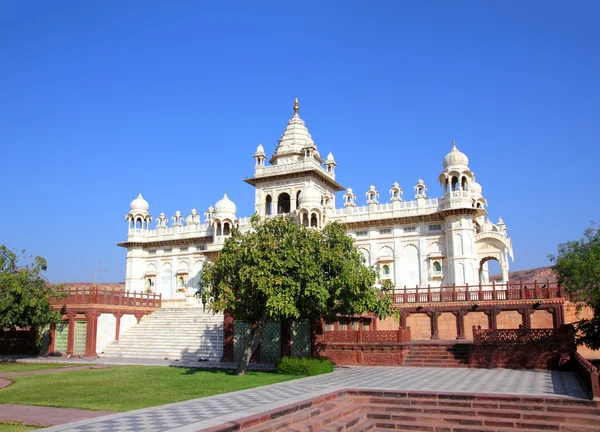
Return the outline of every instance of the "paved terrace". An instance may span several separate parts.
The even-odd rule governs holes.
[[[571,372],[524,370],[488,369],[411,368],[389,367],[349,367],[339,368],[331,374],[300,379],[252,389],[111,415],[69,423],[47,429],[44,431],[91,432],[130,431],[165,431],[188,432],[200,430],[328,393],[346,388],[380,390],[412,390],[477,394],[499,394],[545,396],[558,396],[583,399],[587,398],[575,375]]]

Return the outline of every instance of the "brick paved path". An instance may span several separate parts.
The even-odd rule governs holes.
[[[344,388],[367,389],[441,391],[447,392],[501,394],[545,396],[561,396],[586,399],[586,394],[572,372],[493,369],[409,368],[375,367],[355,368],[339,368],[334,373],[322,376],[305,378],[252,389],[111,415],[53,427],[46,431],[51,432],[57,431],[76,432],[143,431],[149,432],[162,431],[191,432],[272,409]]]

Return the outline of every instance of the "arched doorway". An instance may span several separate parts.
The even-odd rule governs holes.
[[[291,202],[290,195],[287,193],[282,193],[278,196],[277,209],[277,214],[285,214],[290,213]]]

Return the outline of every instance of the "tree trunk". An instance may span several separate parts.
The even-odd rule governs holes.
[[[264,330],[266,323],[266,318],[263,317],[257,321],[256,325],[253,332],[251,341],[249,345],[245,347],[244,353],[239,363],[237,368],[236,375],[244,375],[248,368],[249,362],[253,353],[255,352],[263,338]]]

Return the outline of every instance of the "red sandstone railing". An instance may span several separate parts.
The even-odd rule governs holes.
[[[393,330],[377,330],[365,331],[358,329],[360,330],[350,330],[324,331],[322,335],[318,335],[319,342],[324,343],[346,343],[350,344],[373,343],[403,343],[411,341],[410,331],[405,329]]]
[[[498,283],[458,286],[417,287],[413,288],[407,287],[393,289],[393,295],[394,303],[404,304],[409,303],[461,302],[521,300],[540,299],[569,298],[557,282],[540,282],[536,281],[530,282],[517,281],[519,282]]]
[[[502,329],[490,330],[477,328],[473,325],[473,340],[475,344],[487,344],[491,343],[496,344],[557,344],[555,343],[570,345],[574,346],[574,332],[572,326],[565,326],[555,329]]]
[[[161,294],[123,291],[116,291],[93,287],[84,287],[80,288],[70,288],[66,293],[66,297],[50,301],[55,305],[70,305],[93,304],[121,306],[145,307],[154,308],[160,308],[162,300]]]
[[[578,353],[575,353],[574,358],[575,370],[581,381],[591,397],[595,401],[600,402],[600,371],[587,360]]]

